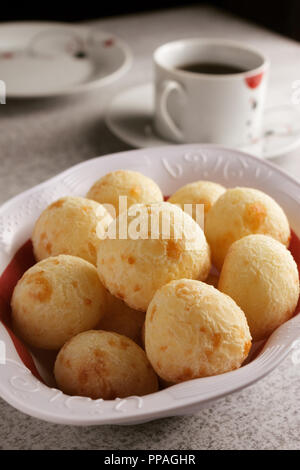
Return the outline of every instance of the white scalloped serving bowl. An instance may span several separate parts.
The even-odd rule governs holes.
[[[30,237],[34,222],[40,213],[49,203],[64,195],[84,195],[94,181],[107,172],[120,168],[140,171],[154,179],[160,186],[165,194],[170,194],[180,186],[196,179],[209,179],[227,186],[248,186],[263,190],[277,200],[285,210],[295,233],[300,235],[300,184],[292,178],[271,164],[241,152],[210,145],[181,145],[126,152],[90,160],[76,166],[12,199],[0,208],[0,272],[3,272],[15,253]],[[0,396],[14,407],[25,413],[51,422],[78,425],[107,424],[134,424],[169,416],[189,414],[219,398],[250,385],[267,374],[278,365],[298,342],[300,335],[300,313],[275,331],[268,340],[257,357],[239,369],[222,375],[188,381],[143,397],[132,397],[112,401],[94,400],[82,397],[70,397],[56,389],[47,386],[34,377],[21,361],[4,326],[0,323],[0,339],[6,343],[6,364],[0,364]]]

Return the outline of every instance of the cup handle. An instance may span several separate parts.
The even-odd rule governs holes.
[[[181,143],[184,142],[184,138],[182,130],[177,126],[171,117],[168,111],[167,106],[168,99],[171,92],[176,91],[180,93],[185,95],[185,92],[183,86],[177,82],[172,80],[167,80],[162,83],[161,88],[161,92],[159,102],[158,104],[161,117],[170,132],[175,140]]]

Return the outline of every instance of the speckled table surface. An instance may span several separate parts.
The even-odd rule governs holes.
[[[134,64],[130,72],[119,81],[104,90],[77,98],[46,101],[9,102],[0,108],[0,198],[1,202],[81,161],[96,156],[128,149],[127,145],[121,142],[106,129],[103,119],[105,109],[113,96],[122,89],[149,81],[152,77],[151,54],[158,45],[166,41],[182,37],[204,36],[227,37],[260,47],[271,58],[272,66],[268,104],[283,104],[291,102],[292,82],[300,79],[299,72],[300,47],[297,43],[209,8],[192,7],[183,9],[118,18],[112,18],[97,22],[106,30],[119,35],[128,42],[134,54]],[[26,416],[12,408],[0,399],[0,449],[162,449],[300,449],[300,443],[300,365],[294,364],[291,354],[280,366],[267,377],[249,388],[220,400],[208,408],[188,417],[170,418],[142,425],[125,427],[110,426],[82,428],[49,424]],[[299,150],[273,161],[300,179]]]

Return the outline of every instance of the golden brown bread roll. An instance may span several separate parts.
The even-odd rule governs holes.
[[[271,236],[285,245],[288,246],[290,238],[290,230],[289,223],[285,214],[280,206],[268,195],[258,190],[250,188],[238,188],[228,189],[216,202],[206,216],[205,233],[212,252],[212,260],[217,269],[221,269],[224,260],[229,247],[233,242],[245,236],[252,234],[259,233]]]
[[[203,232],[199,225],[188,215],[176,206],[163,201],[152,206],[148,205],[131,206],[135,208],[139,208],[144,212],[139,221],[146,220],[146,229],[145,238],[132,239],[130,233],[131,222],[135,219],[127,213],[117,219],[117,227],[125,220],[128,229],[127,238],[107,239],[100,242],[98,250],[98,272],[101,281],[112,295],[122,299],[132,308],[145,312],[156,290],[160,287],[173,279],[190,278],[205,280],[210,270],[210,251]],[[163,224],[159,223],[157,232],[151,232],[157,236],[151,239],[150,216],[154,206],[164,218],[170,216],[170,232],[168,236],[163,230]],[[185,227],[180,238],[176,238],[177,216],[181,222],[183,221]]]
[[[181,279],[169,283],[158,289],[149,305],[146,316],[145,333],[145,339],[146,353],[156,373],[167,382],[178,383],[186,380],[220,374],[233,370],[241,366],[247,356],[251,346],[251,336],[245,315],[233,300],[213,287],[196,280]]]
[[[127,196],[127,208],[134,204],[141,203],[153,203],[163,201],[163,196],[159,187],[153,180],[138,172],[129,170],[117,170],[107,174],[95,182],[87,194],[87,198],[94,200],[102,204],[111,204],[115,209],[115,214],[111,213],[112,216],[119,216],[119,196]]]
[[[96,268],[91,264],[80,258],[67,255],[62,255],[55,257],[50,257],[38,263],[26,271],[15,287],[12,299],[12,317],[14,329],[26,342],[33,346],[44,349],[58,349],[71,337],[81,332],[95,327],[106,312],[106,292],[98,277]]]
[[[59,387],[63,392],[69,395],[85,396],[95,399],[100,398],[110,400],[117,398],[125,398],[132,395],[141,396],[156,392],[158,388],[157,378],[143,350],[135,343],[127,337],[111,332],[92,330],[79,334],[66,343],[57,356],[54,371],[56,380]]]
[[[64,197],[53,203],[44,210],[35,225],[32,237],[35,257],[39,261],[48,257],[63,254],[67,254],[80,257],[96,266],[97,248],[99,241],[97,233],[100,224],[106,227],[111,220],[110,216],[104,207],[94,201],[79,197]]]
[[[252,336],[255,341],[263,339],[270,335],[277,327],[291,317],[296,307],[299,296],[299,278],[297,266],[290,252],[285,246],[269,236],[261,235],[250,235],[235,242],[230,247],[224,262],[219,281],[218,288],[223,292],[233,298],[242,309],[246,315]]]

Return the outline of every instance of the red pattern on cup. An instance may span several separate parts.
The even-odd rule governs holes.
[[[253,89],[257,88],[260,84],[262,80],[264,73],[265,72],[262,72],[258,74],[250,77],[246,77],[245,80],[246,84],[249,88]]]

